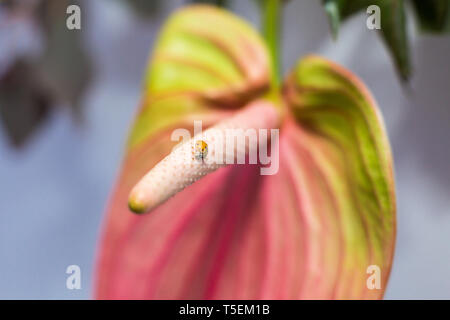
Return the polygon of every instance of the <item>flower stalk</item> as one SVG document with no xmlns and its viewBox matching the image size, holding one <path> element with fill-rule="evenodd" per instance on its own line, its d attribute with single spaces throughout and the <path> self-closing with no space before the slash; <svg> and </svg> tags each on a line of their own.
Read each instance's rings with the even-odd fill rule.
<svg viewBox="0 0 450 320">
<path fill-rule="evenodd" d="M 262 24 L 262 32 L 270 53 L 271 61 L 273 66 L 272 73 L 272 84 L 274 87 L 278 87 L 280 83 L 280 77 L 281 73 L 280 66 L 280 51 L 279 46 L 280 24 L 281 7 L 280 0 L 262 0 L 261 6 Z"/>
</svg>

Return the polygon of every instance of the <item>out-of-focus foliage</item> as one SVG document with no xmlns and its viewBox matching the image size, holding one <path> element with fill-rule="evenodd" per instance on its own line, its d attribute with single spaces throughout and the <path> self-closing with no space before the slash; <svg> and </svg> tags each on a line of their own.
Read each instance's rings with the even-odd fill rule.
<svg viewBox="0 0 450 320">
<path fill-rule="evenodd" d="M 66 8 L 73 3 L 82 7 L 84 0 L 54 0 L 14 1 L 10 0 L 2 3 L 2 32 L 15 32 L 16 22 L 28 22 L 36 26 L 42 37 L 42 51 L 37 53 L 21 52 L 10 59 L 11 63 L 0 74 L 0 116 L 5 129 L 13 146 L 22 146 L 30 136 L 44 121 L 52 109 L 59 105 L 67 105 L 73 110 L 75 114 L 79 114 L 82 94 L 89 82 L 90 76 L 90 63 L 82 44 L 81 34 L 82 30 L 69 30 L 66 26 Z M 5 46 L 15 46 L 15 35 L 12 35 L 12 43 L 6 43 Z M 83 24 L 83 13 L 81 19 Z"/>
<path fill-rule="evenodd" d="M 19 147 L 25 144 L 28 139 L 42 124 L 56 106 L 63 105 L 70 107 L 73 112 L 77 117 L 81 117 L 81 102 L 84 91 L 89 83 L 91 76 L 91 64 L 82 42 L 82 36 L 86 22 L 84 7 L 86 0 L 5 0 L 0 2 L 0 25 L 4 32 L 14 32 L 13 23 L 30 23 L 37 27 L 39 33 L 42 37 L 42 52 L 36 53 L 21 53 L 12 57 L 8 65 L 0 71 L 0 121 L 13 146 Z M 157 0 L 121 0 L 143 19 L 151 19 L 159 12 L 165 2 Z M 66 26 L 67 15 L 66 10 L 68 6 L 74 4 L 80 6 L 82 30 L 69 30 Z M 186 2 L 204 2 L 221 6 L 226 6 L 226 0 L 186 0 Z M 15 46 L 11 44 L 6 46 Z"/>
<path fill-rule="evenodd" d="M 406 7 L 406 1 L 402 0 L 322 0 L 325 10 L 329 18 L 332 33 L 336 38 L 341 22 L 354 14 L 362 11 L 366 12 L 367 8 L 371 5 L 376 5 L 380 7 L 381 15 L 381 35 L 393 57 L 394 63 L 401 78 L 406 81 L 411 77 L 411 69 L 407 28 Z M 416 10 L 419 22 L 423 30 L 438 32 L 448 31 L 450 23 L 450 0 L 411 0 L 413 6 Z"/>
<path fill-rule="evenodd" d="M 3 126 L 8 134 L 13 145 L 18 146 L 22 145 L 35 129 L 46 117 L 49 113 L 52 103 L 52 94 L 49 86 L 41 81 L 42 77 L 38 68 L 31 62 L 27 60 L 19 59 L 10 67 L 0 80 L 0 117 Z"/>
<path fill-rule="evenodd" d="M 450 31 L 450 0 L 412 0 L 413 6 L 415 8 L 418 19 L 422 30 L 432 32 L 446 32 Z"/>
<path fill-rule="evenodd" d="M 153 17 L 157 14 L 158 14 L 163 4 L 163 1 L 159 0 L 151 0 L 153 1 L 145 0 L 122 0 L 125 4 L 132 8 L 135 13 L 142 18 L 149 18 Z"/>
<path fill-rule="evenodd" d="M 46 44 L 45 52 L 38 61 L 40 66 L 57 96 L 58 100 L 65 103 L 69 103 L 75 112 L 79 112 L 81 95 L 87 86 L 91 75 L 90 68 L 90 62 L 83 46 L 81 30 L 70 30 L 66 28 L 66 18 L 67 20 L 66 8 L 71 4 L 77 4 L 81 7 L 85 1 L 60 0 L 42 1 L 38 9 L 38 17 L 44 32 Z M 85 23 L 83 14 L 82 10 L 82 23 Z"/>
<path fill-rule="evenodd" d="M 72 4 L 80 5 L 82 14 L 82 26 L 85 26 L 86 21 L 84 6 L 87 0 L 2 0 L 0 4 L 0 35 L 10 32 L 12 22 L 31 22 L 42 36 L 42 51 L 38 53 L 21 53 L 8 60 L 7 66 L 0 66 L 0 118 L 13 146 L 22 146 L 31 134 L 40 126 L 56 105 L 68 105 L 78 117 L 81 113 L 81 103 L 82 95 L 91 77 L 91 64 L 82 42 L 83 27 L 79 30 L 67 30 L 66 25 L 67 14 L 65 9 Z M 402 79 L 408 80 L 411 74 L 405 11 L 407 0 L 321 0 L 329 17 L 332 31 L 336 37 L 340 23 L 357 12 L 365 11 L 369 5 L 375 4 L 380 6 L 382 14 L 381 20 L 382 28 L 380 33 L 391 53 L 396 67 Z M 450 0 L 410 0 L 411 7 L 416 12 L 417 20 L 422 30 L 432 32 L 448 32 L 450 28 Z M 160 0 L 117 0 L 131 8 L 139 16 L 144 19 L 151 19 L 161 12 L 164 2 Z M 230 0 L 185 0 L 184 3 L 206 3 L 224 7 L 229 6 Z M 258 4 L 262 0 L 253 0 Z M 0 51 L 0 58 L 5 54 Z M 281 2 L 287 4 L 287 0 Z"/>
<path fill-rule="evenodd" d="M 137 15 L 143 18 L 151 18 L 155 16 L 155 15 L 159 13 L 164 4 L 164 0 L 122 0 L 126 5 L 130 6 Z M 226 7 L 229 0 L 186 0 L 186 3 L 200 3 L 214 5 L 221 7 Z"/>
<path fill-rule="evenodd" d="M 404 4 L 404 0 L 354 0 L 350 1 L 344 0 L 324 0 L 324 7 L 329 17 L 333 34 L 337 36 L 339 26 L 341 22 L 361 10 L 365 11 L 371 5 L 379 5 L 381 13 L 381 34 L 383 39 L 390 50 L 397 68 L 402 79 L 405 80 L 409 78 L 411 71 L 408 50 L 408 43 L 406 30 Z"/>
<path fill-rule="evenodd" d="M 221 7 L 226 7 L 229 0 L 191 0 L 188 2 L 195 3 L 199 3 L 215 5 Z"/>
</svg>

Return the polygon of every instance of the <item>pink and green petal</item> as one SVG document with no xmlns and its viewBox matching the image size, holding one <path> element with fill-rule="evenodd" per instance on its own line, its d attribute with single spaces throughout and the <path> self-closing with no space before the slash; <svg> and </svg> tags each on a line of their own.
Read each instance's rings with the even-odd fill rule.
<svg viewBox="0 0 450 320">
<path fill-rule="evenodd" d="M 342 282 L 338 287 L 338 296 L 355 298 L 362 297 L 381 297 L 387 282 L 392 262 L 395 239 L 395 195 L 391 152 L 382 120 L 376 103 L 364 85 L 350 72 L 322 58 L 311 56 L 300 61 L 288 78 L 284 89 L 286 100 L 298 125 L 303 133 L 294 138 L 299 145 L 304 145 L 315 160 L 313 162 L 326 178 L 324 182 L 328 189 L 333 203 L 336 207 L 333 211 L 338 218 L 339 233 L 334 236 L 334 248 L 342 254 L 339 265 Z M 369 278 L 366 270 L 369 265 L 376 265 L 381 268 L 382 290 L 368 290 L 364 279 Z M 313 188 L 309 188 L 309 192 L 315 192 Z M 318 194 L 324 192 L 317 189 Z"/>
<path fill-rule="evenodd" d="M 253 98 L 263 93 L 269 88 L 271 67 L 266 48 L 261 38 L 246 22 L 225 10 L 203 5 L 194 5 L 178 11 L 169 18 L 158 38 L 145 78 L 143 101 L 140 112 L 133 127 L 129 141 L 129 146 L 134 147 L 167 128 L 192 126 L 194 119 L 209 120 L 213 123 L 241 107 Z"/>
<path fill-rule="evenodd" d="M 391 155 L 384 128 L 375 103 L 365 87 L 349 72 L 321 58 L 309 57 L 301 61 L 289 76 L 283 88 L 284 109 L 288 110 L 281 126 L 279 146 L 280 160 L 278 174 L 262 177 L 259 165 L 230 165 L 208 174 L 145 215 L 133 215 L 127 207 L 130 191 L 146 173 L 172 152 L 175 142 L 170 141 L 170 133 L 177 128 L 186 128 L 192 131 L 193 120 L 202 120 L 205 128 L 215 125 L 222 119 L 245 113 L 249 106 L 271 106 L 279 112 L 281 105 L 261 100 L 276 89 L 269 88 L 271 67 L 264 44 L 257 34 L 240 19 L 225 11 L 205 6 L 192 6 L 177 12 L 170 18 L 159 39 L 147 74 L 141 110 L 133 127 L 125 160 L 108 208 L 98 262 L 96 296 L 102 299 L 328 299 L 379 298 L 383 295 L 391 266 L 395 234 L 395 202 Z M 382 290 L 369 290 L 366 285 L 368 266 L 375 264 L 381 268 Z"/>
</svg>

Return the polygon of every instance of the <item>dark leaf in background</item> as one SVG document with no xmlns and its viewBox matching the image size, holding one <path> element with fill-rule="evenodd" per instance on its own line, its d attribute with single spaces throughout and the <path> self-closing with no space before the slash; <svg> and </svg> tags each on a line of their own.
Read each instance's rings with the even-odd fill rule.
<svg viewBox="0 0 450 320">
<path fill-rule="evenodd" d="M 22 15 L 25 7 L 33 13 L 26 16 L 38 25 L 43 34 L 44 50 L 40 56 L 16 56 L 12 63 L 0 77 L 0 118 L 13 146 L 19 147 L 23 145 L 30 136 L 49 114 L 52 109 L 58 105 L 68 105 L 76 116 L 80 116 L 81 97 L 89 82 L 91 76 L 89 59 L 83 47 L 81 32 L 86 25 L 84 19 L 83 0 L 40 0 L 30 6 L 30 2 L 11 1 L 1 8 L 12 18 L 16 15 Z M 66 25 L 67 14 L 65 9 L 72 4 L 80 5 L 81 11 L 81 30 L 69 30 Z"/>
<path fill-rule="evenodd" d="M 380 1 L 376 1 L 380 7 L 382 13 L 381 24 L 381 32 L 384 40 L 390 50 L 394 60 L 394 62 L 403 81 L 407 81 L 411 74 L 411 69 L 409 53 L 409 41 L 407 33 L 405 8 L 403 0 L 382 0 Z"/>
<path fill-rule="evenodd" d="M 450 0 L 412 0 L 412 3 L 419 21 L 421 29 L 425 31 L 432 32 L 450 32 Z"/>
<path fill-rule="evenodd" d="M 131 7 L 136 14 L 142 18 L 151 18 L 155 16 L 160 10 L 163 3 L 163 1 L 161 0 L 123 0 L 123 2 Z"/>
<path fill-rule="evenodd" d="M 84 0 L 47 0 L 42 2 L 38 16 L 46 38 L 46 48 L 44 54 L 39 60 L 39 66 L 42 70 L 42 73 L 57 95 L 58 102 L 67 103 L 74 111 L 78 116 L 80 113 L 80 100 L 84 91 L 87 87 L 91 76 L 91 65 L 82 43 L 82 29 L 86 28 L 86 24 L 83 7 Z M 81 7 L 81 30 L 69 30 L 66 26 L 66 20 L 67 18 L 66 9 L 70 4 L 75 4 Z"/>
<path fill-rule="evenodd" d="M 199 3 L 215 5 L 221 7 L 227 7 L 227 0 L 190 0 L 187 2 L 195 3 Z"/>
<path fill-rule="evenodd" d="M 361 11 L 365 12 L 370 5 L 379 5 L 381 12 L 381 34 L 383 39 L 390 51 L 399 74 L 403 80 L 408 80 L 411 73 L 410 61 L 408 51 L 408 40 L 406 28 L 406 20 L 404 2 L 403 0 L 322 0 L 326 12 L 329 18 L 332 34 L 336 39 L 340 23 L 354 14 Z"/>
<path fill-rule="evenodd" d="M 33 132 L 40 126 L 48 114 L 52 103 L 52 94 L 49 88 L 42 80 L 38 70 L 35 65 L 28 61 L 20 59 L 16 61 L 12 67 L 0 78 L 0 116 L 4 128 L 9 137 L 12 144 L 17 147 L 22 146 Z"/>
<path fill-rule="evenodd" d="M 162 0 L 121 0 L 126 4 L 131 7 L 136 14 L 142 18 L 147 19 L 152 18 L 161 11 L 164 1 Z M 215 5 L 221 7 L 226 7 L 228 0 L 185 0 L 186 4 L 190 4 L 195 3 Z"/>
<path fill-rule="evenodd" d="M 10 9 L 14 6 L 17 5 L 17 0 L 2 0 L 4 1 L 0 1 L 0 8 L 2 7 Z"/>
</svg>

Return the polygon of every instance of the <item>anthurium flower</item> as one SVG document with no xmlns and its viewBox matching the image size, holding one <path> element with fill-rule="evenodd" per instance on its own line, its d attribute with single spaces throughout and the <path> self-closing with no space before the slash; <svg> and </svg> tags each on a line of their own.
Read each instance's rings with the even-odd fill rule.
<svg viewBox="0 0 450 320">
<path fill-rule="evenodd" d="M 338 299 L 382 298 L 392 263 L 395 235 L 395 197 L 390 148 L 378 107 L 366 87 L 349 71 L 317 56 L 309 56 L 300 60 L 288 75 L 281 87 L 273 80 L 275 67 L 264 41 L 247 23 L 227 11 L 208 6 L 191 6 L 173 13 L 162 30 L 147 71 L 140 110 L 131 133 L 123 166 L 109 205 L 98 259 L 96 297 L 103 299 Z M 186 128 L 192 133 L 195 120 L 201 120 L 204 128 L 279 129 L 278 152 L 278 169 L 275 174 L 261 175 L 261 164 L 206 165 L 201 161 L 185 163 L 176 160 L 190 150 L 186 143 L 178 147 L 170 137 L 176 128 Z M 379 269 L 379 285 L 370 286 L 372 268 Z M 200 158 L 213 152 L 200 142 Z M 276 143 L 269 134 L 266 140 L 260 138 L 257 143 Z"/>
</svg>

